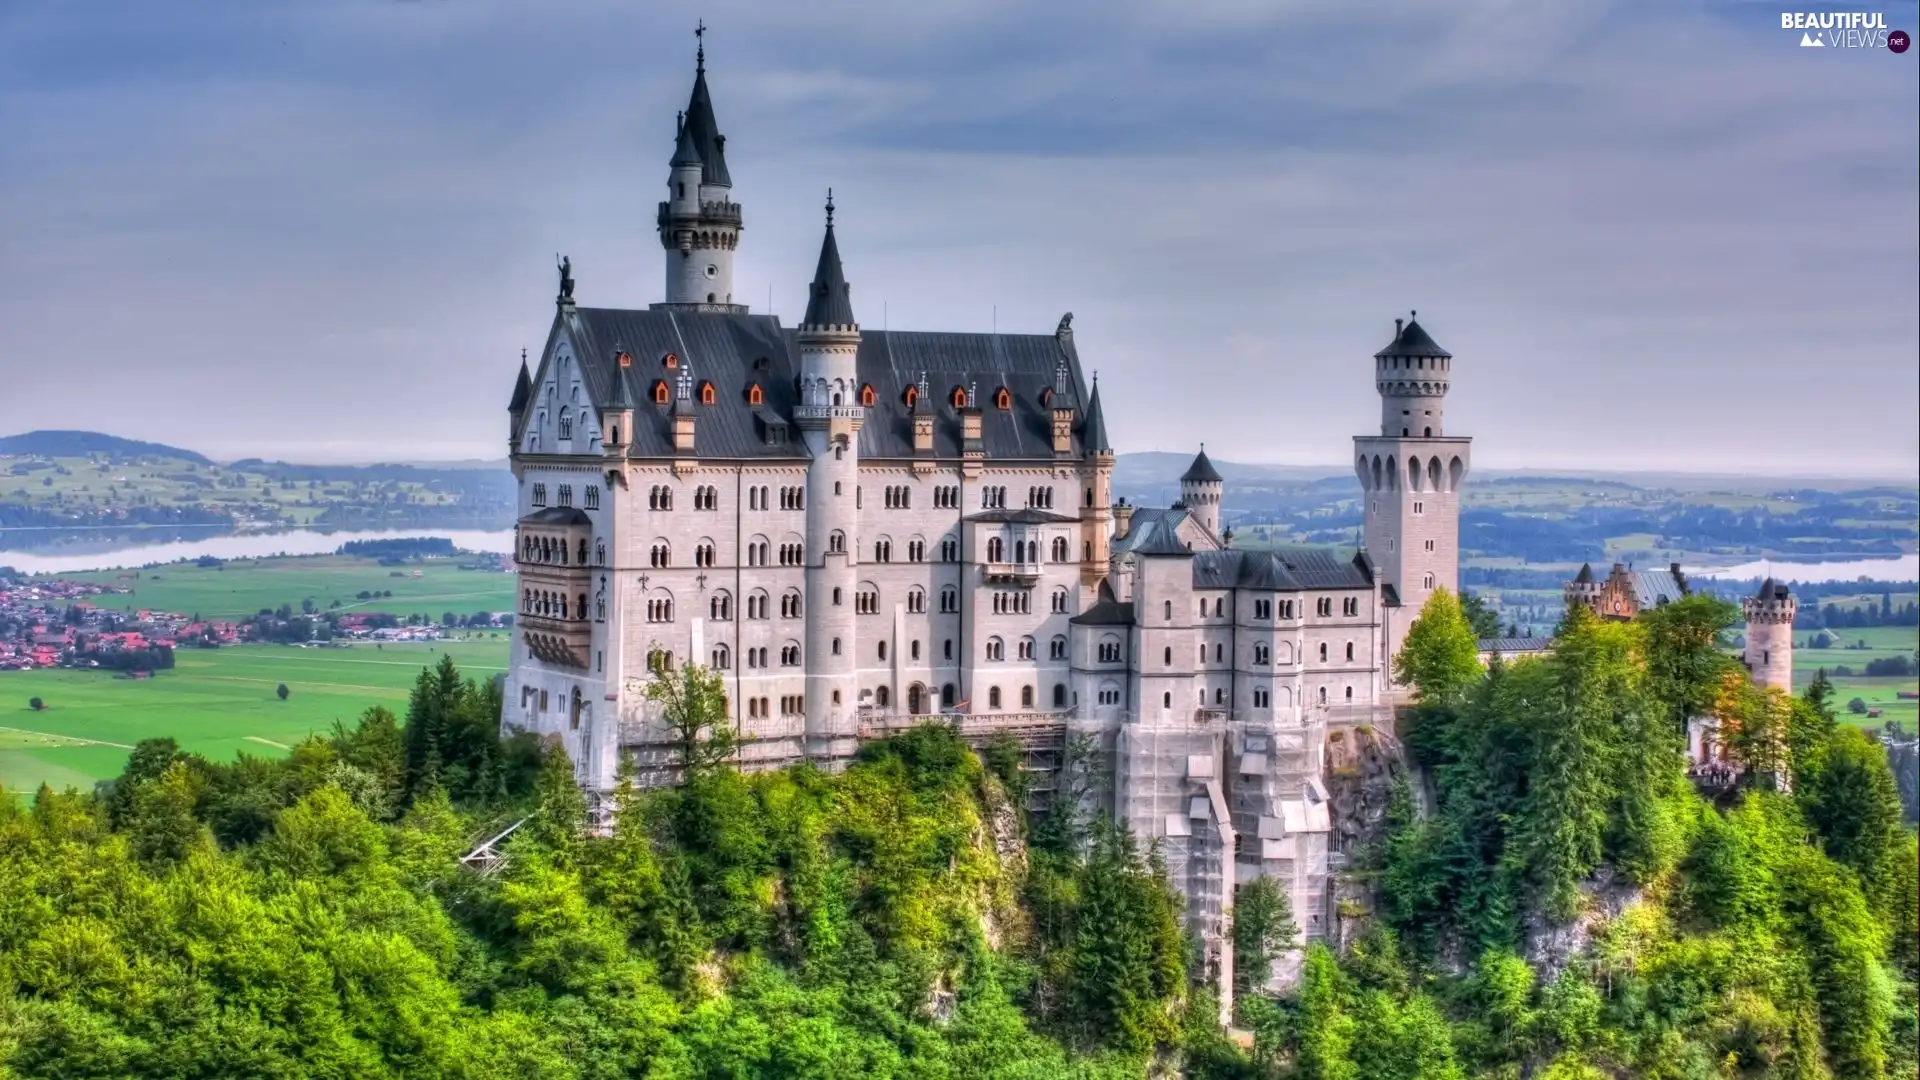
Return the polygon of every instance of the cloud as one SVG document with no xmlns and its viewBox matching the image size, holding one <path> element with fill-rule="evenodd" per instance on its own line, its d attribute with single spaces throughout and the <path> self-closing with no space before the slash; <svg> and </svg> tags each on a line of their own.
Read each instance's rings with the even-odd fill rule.
<svg viewBox="0 0 1920 1080">
<path fill-rule="evenodd" d="M 529 6 L 492 1 L 314 3 L 46 6 L 0 18 L 0 366 L 0 430 L 83 425 L 229 454 L 464 457 L 498 454 L 517 352 L 545 340 L 555 251 L 569 252 L 590 303 L 638 306 L 659 298 L 662 269 L 651 217 L 690 74 L 689 21 L 706 18 L 716 103 L 746 219 L 735 293 L 793 318 L 817 248 L 821 194 L 835 187 L 860 318 L 904 328 L 1045 330 L 1072 309 L 1083 357 L 1100 370 L 1110 426 L 1124 449 L 1209 447 L 1228 459 L 1336 463 L 1377 412 L 1368 359 L 1409 306 L 1459 359 L 1449 429 L 1475 435 L 1483 465 L 1912 472 L 1919 459 L 1919 110 L 1913 54 L 1801 53 L 1772 10 L 1751 5 L 1398 3 L 1351 8 L 1250 2 L 870 5 L 724 2 L 659 13 L 599 0 Z M 48 415 L 73 399 L 76 372 L 89 381 L 82 417 Z"/>
</svg>

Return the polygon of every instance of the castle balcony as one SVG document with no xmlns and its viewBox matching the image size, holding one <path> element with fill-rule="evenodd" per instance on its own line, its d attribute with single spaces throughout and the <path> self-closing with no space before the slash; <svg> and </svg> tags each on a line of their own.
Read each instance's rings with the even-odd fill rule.
<svg viewBox="0 0 1920 1080">
<path fill-rule="evenodd" d="M 1064 738 L 1070 711 L 1062 710 L 974 714 L 959 713 L 925 714 L 868 711 L 861 715 L 859 734 L 862 739 L 884 738 L 927 724 L 940 724 L 950 727 L 967 743 L 979 747 L 1003 735 L 1010 736 L 1025 749 L 1045 749 L 1058 746 Z"/>
<path fill-rule="evenodd" d="M 985 566 L 986 580 L 990 583 L 1012 584 L 1031 586 L 1037 583 L 1041 574 L 1041 564 L 1034 562 L 1027 563 L 1005 562 L 987 562 Z"/>
<path fill-rule="evenodd" d="M 665 228 L 678 223 L 732 224 L 738 226 L 742 221 L 741 204 L 718 200 L 701 202 L 698 215 L 677 215 L 672 212 L 670 202 L 659 202 L 656 220 L 657 227 Z"/>
<path fill-rule="evenodd" d="M 533 657 L 548 664 L 585 670 L 588 666 L 591 644 L 591 624 L 584 619 L 524 614 L 516 615 L 515 624 Z"/>
</svg>

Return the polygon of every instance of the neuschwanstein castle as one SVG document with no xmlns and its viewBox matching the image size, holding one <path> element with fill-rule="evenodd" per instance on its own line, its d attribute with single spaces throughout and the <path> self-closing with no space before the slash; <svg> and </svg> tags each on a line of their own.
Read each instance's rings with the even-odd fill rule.
<svg viewBox="0 0 1920 1080">
<path fill-rule="evenodd" d="M 503 724 L 560 738 L 588 789 L 610 788 L 621 755 L 659 771 L 671 758 L 643 688 L 659 672 L 693 661 L 723 674 L 744 767 L 845 760 L 865 738 L 937 718 L 973 737 L 1008 731 L 1034 749 L 1075 739 L 1097 759 L 1108 809 L 1160 847 L 1218 976 L 1232 962 L 1226 921 L 1233 885 L 1263 875 L 1282 879 L 1309 938 L 1322 933 L 1330 819 L 1325 774 L 1329 731 L 1387 719 L 1394 700 L 1389 659 L 1432 590 L 1456 585 L 1459 493 L 1470 464 L 1470 440 L 1444 428 L 1452 359 L 1416 321 L 1401 321 L 1371 364 L 1382 407 L 1378 432 L 1356 437 L 1352 453 L 1366 504 L 1363 551 L 1294 547 L 1236 551 L 1220 521 L 1222 478 L 1200 452 L 1170 509 L 1136 508 L 1113 500 L 1114 443 L 1065 316 L 1049 334 L 876 331 L 858 321 L 830 204 L 804 317 L 794 328 L 736 301 L 732 265 L 747 221 L 734 192 L 701 53 L 656 216 L 665 267 L 665 301 L 638 308 L 580 303 L 566 264 L 548 340 L 531 369 L 523 363 L 510 403 L 512 468 L 519 482 L 518 563 L 521 597 Z"/>
</svg>

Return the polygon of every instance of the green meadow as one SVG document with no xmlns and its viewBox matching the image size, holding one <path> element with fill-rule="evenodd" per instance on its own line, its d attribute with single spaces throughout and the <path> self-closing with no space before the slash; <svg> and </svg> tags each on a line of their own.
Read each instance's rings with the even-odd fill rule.
<svg viewBox="0 0 1920 1080">
<path fill-rule="evenodd" d="M 1795 631 L 1794 669 L 1796 690 L 1803 689 L 1818 669 L 1826 669 L 1837 691 L 1836 698 L 1843 719 L 1864 726 L 1878 727 L 1893 719 L 1911 732 L 1920 726 L 1920 700 L 1898 698 L 1899 692 L 1920 693 L 1920 675 L 1869 677 L 1863 674 L 1866 664 L 1873 659 L 1904 655 L 1911 660 L 1920 643 L 1920 632 L 1912 627 L 1872 627 L 1827 631 L 1833 636 L 1835 648 L 1818 649 L 1805 646 L 1818 631 Z M 1872 719 L 1843 711 L 1846 703 L 1855 696 L 1860 698 L 1871 708 L 1884 710 L 1882 717 Z M 1852 675 L 1837 674 L 1839 667 L 1851 668 Z"/>
<path fill-rule="evenodd" d="M 421 669 L 448 652 L 466 674 L 483 678 L 505 671 L 509 644 L 502 638 L 432 643 L 361 643 L 345 648 L 305 648 L 266 645 L 177 651 L 175 668 L 138 681 L 102 672 L 57 670 L 0 673 L 0 785 L 16 795 L 29 795 L 42 783 L 83 789 L 120 773 L 129 749 L 142 739 L 171 736 L 186 750 L 224 761 L 242 753 L 277 757 L 309 734 L 328 731 L 336 720 L 349 722 L 373 704 L 404 712 L 411 684 Z M 277 698 L 277 687 L 284 682 L 291 691 L 286 702 Z M 28 704 L 36 696 L 47 706 L 36 712 Z"/>
<path fill-rule="evenodd" d="M 516 609 L 516 580 L 513 574 L 458 569 L 457 559 L 411 561 L 400 567 L 380 566 L 375 559 L 346 556 L 311 556 L 233 560 L 212 568 L 183 562 L 142 569 L 49 575 L 64 579 L 131 588 L 131 593 L 97 597 L 96 606 L 129 610 L 152 609 L 231 620 L 288 604 L 298 610 L 306 600 L 318 610 L 440 614 L 509 611 Z M 392 592 L 392 596 L 360 600 L 360 593 Z"/>
</svg>

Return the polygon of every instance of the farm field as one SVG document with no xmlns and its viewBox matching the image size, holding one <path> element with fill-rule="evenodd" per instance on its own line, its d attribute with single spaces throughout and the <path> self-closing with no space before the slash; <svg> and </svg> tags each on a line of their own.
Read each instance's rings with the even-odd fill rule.
<svg viewBox="0 0 1920 1080">
<path fill-rule="evenodd" d="M 303 648 L 265 645 L 178 651 L 175 668 L 144 680 L 121 679 L 104 672 L 57 670 L 0 673 L 0 784 L 17 797 L 30 796 L 40 783 L 83 789 L 118 774 L 131 747 L 143 738 L 171 736 L 186 750 L 224 761 L 242 753 L 276 757 L 311 733 L 328 730 L 336 720 L 350 721 L 370 706 L 383 705 L 403 715 L 410 686 L 420 670 L 447 652 L 470 677 L 486 678 L 505 671 L 509 645 L 503 638 L 431 643 L 357 644 L 349 648 Z M 32 697 L 42 698 L 47 708 L 36 712 L 28 706 Z M 290 698 L 280 702 L 275 689 L 285 682 Z"/>
<path fill-rule="evenodd" d="M 1897 656 L 1911 657 L 1920 645 L 1920 632 L 1912 627 L 1873 627 L 1830 630 L 1839 646 L 1857 646 L 1816 649 L 1803 646 L 1813 633 L 1795 631 L 1794 669 L 1796 690 L 1804 689 L 1819 669 L 1825 668 L 1835 686 L 1837 702 L 1842 708 L 1848 700 L 1859 696 L 1870 708 L 1883 710 L 1883 716 L 1873 719 L 1841 711 L 1842 719 L 1875 728 L 1892 719 L 1911 731 L 1920 725 L 1920 701 L 1898 698 L 1898 692 L 1920 693 L 1920 675 L 1869 677 L 1863 674 L 1866 664 L 1875 659 Z M 1854 674 L 1838 674 L 1840 667 L 1849 668 Z M 1867 648 L 1856 647 L 1863 641 Z"/>
<path fill-rule="evenodd" d="M 464 616 L 479 611 L 513 611 L 516 606 L 516 580 L 513 574 L 458 569 L 458 558 L 411 561 L 400 567 L 382 566 L 373 558 L 333 555 L 233 560 L 212 568 L 181 562 L 143 569 L 60 574 L 58 578 L 133 589 L 131 593 L 97 597 L 95 606 L 131 610 L 154 609 L 229 621 L 288 604 L 298 611 L 304 600 L 311 600 L 316 611 L 424 613 L 437 617 L 449 610 Z M 358 593 L 392 592 L 393 596 L 361 600 Z"/>
</svg>

